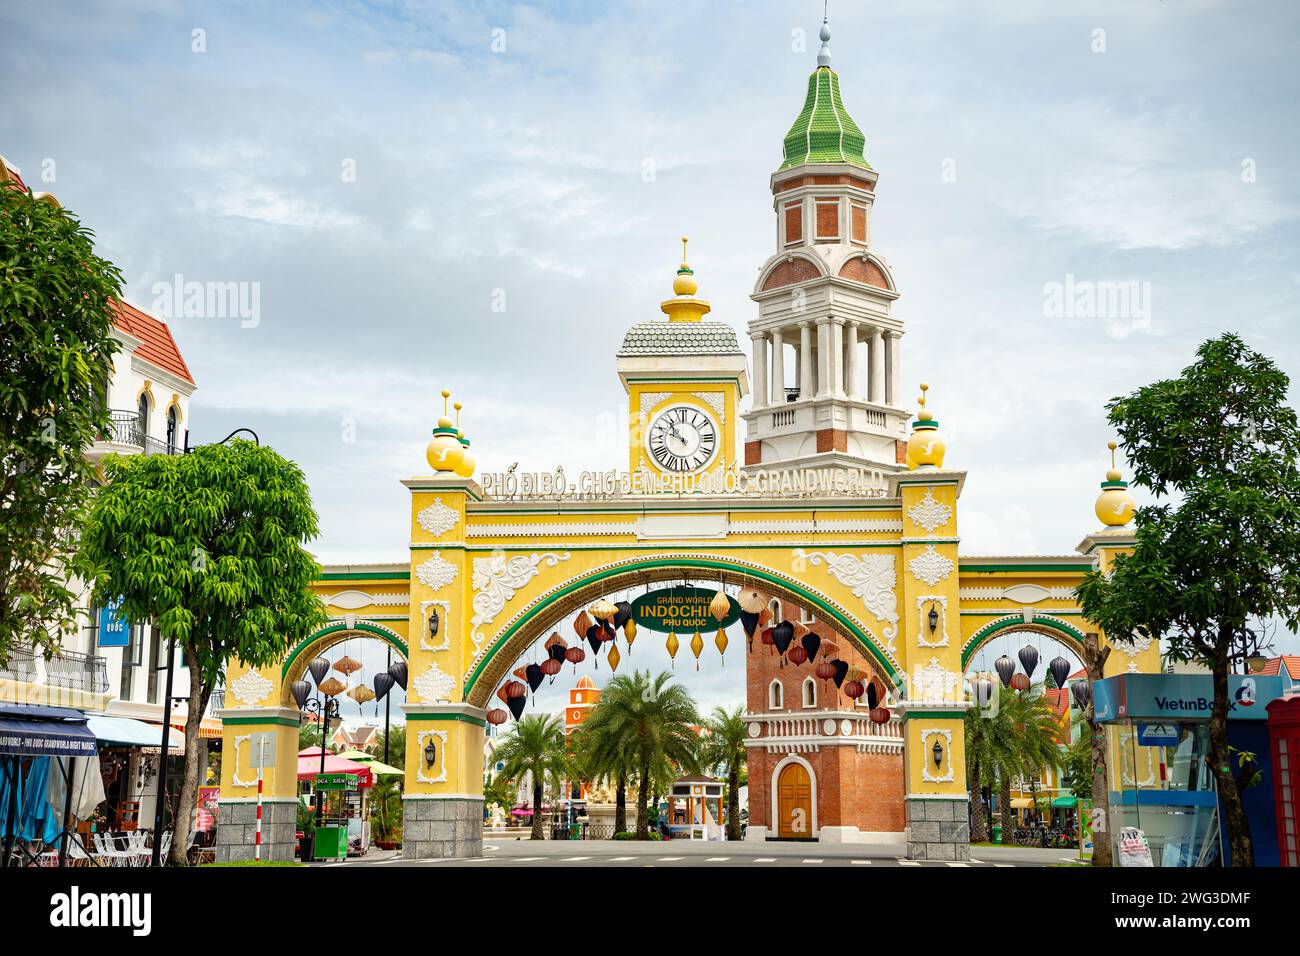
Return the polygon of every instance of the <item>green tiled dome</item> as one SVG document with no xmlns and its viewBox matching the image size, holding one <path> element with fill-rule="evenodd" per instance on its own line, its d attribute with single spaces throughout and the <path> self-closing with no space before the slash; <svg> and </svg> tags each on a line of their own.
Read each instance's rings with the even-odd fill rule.
<svg viewBox="0 0 1300 956">
<path fill-rule="evenodd" d="M 781 170 L 808 163 L 847 163 L 870 169 L 870 165 L 864 157 L 865 138 L 858 126 L 848 114 L 842 102 L 838 75 L 827 66 L 819 66 L 809 77 L 806 100 L 802 110 L 784 139 L 784 160 Z"/>
</svg>

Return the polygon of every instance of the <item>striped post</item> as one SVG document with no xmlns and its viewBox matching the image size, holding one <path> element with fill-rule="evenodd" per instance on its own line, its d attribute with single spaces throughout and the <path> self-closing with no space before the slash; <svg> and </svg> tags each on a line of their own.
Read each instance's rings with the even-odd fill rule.
<svg viewBox="0 0 1300 956">
<path fill-rule="evenodd" d="M 263 772 L 265 741 L 264 736 L 259 739 L 259 757 L 257 779 L 256 833 L 255 838 L 255 861 L 260 861 L 260 856 L 262 840 L 263 796 Z"/>
</svg>

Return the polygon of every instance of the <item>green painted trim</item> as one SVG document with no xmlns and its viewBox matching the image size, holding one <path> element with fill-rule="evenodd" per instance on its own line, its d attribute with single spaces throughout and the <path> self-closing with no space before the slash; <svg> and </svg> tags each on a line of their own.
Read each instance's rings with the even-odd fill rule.
<svg viewBox="0 0 1300 956">
<path fill-rule="evenodd" d="M 272 724 L 293 727 L 301 727 L 301 721 L 295 721 L 288 718 L 232 717 L 221 718 L 223 725 L 259 725 Z"/>
<path fill-rule="evenodd" d="M 939 719 L 948 720 L 963 720 L 963 711 L 959 710 L 949 711 L 913 711 L 904 709 L 904 721 L 915 719 L 930 719 L 935 720 Z"/>
<path fill-rule="evenodd" d="M 344 622 L 334 623 L 314 633 L 299 643 L 286 658 L 282 665 L 282 679 L 286 677 L 291 665 L 306 648 L 321 638 L 340 631 L 367 631 L 399 650 L 403 657 L 409 660 L 409 650 L 401 640 L 393 637 L 385 631 L 364 621 L 357 621 L 350 630 Z"/>
<path fill-rule="evenodd" d="M 407 721 L 415 720 L 434 721 L 459 721 L 469 723 L 481 727 L 486 727 L 486 721 L 468 715 L 457 713 L 434 713 L 412 712 L 405 715 Z"/>
<path fill-rule="evenodd" d="M 565 504 L 581 503 L 593 505 L 589 510 L 570 509 L 567 513 L 578 515 L 601 515 L 609 513 L 648 515 L 690 513 L 699 510 L 721 513 L 743 513 L 786 512 L 794 514 L 814 514 L 830 512 L 885 511 L 901 512 L 900 498 L 871 498 L 872 503 L 866 504 L 849 501 L 829 507 L 810 507 L 806 504 L 799 504 L 809 499 L 792 499 L 790 505 L 761 505 L 747 506 L 720 501 L 716 508 L 708 509 L 683 508 L 674 510 L 647 509 L 643 504 L 635 504 L 624 507 L 600 507 L 597 501 L 565 500 Z M 552 517 L 565 516 L 566 512 L 560 508 L 561 501 L 547 501 L 539 499 L 538 503 L 547 505 L 553 510 L 505 509 L 494 509 L 470 512 L 476 517 L 483 517 L 499 515 L 535 515 L 539 517 Z"/>
<path fill-rule="evenodd" d="M 962 650 L 961 664 L 964 671 L 974 653 L 978 650 L 1000 631 L 1013 628 L 1023 628 L 1027 626 L 1021 617 L 1007 620 L 986 625 L 974 634 Z M 1054 630 L 1068 638 L 1074 645 L 1081 646 L 1084 638 L 1084 634 L 1067 623 L 1036 617 L 1031 624 Z"/>
<path fill-rule="evenodd" d="M 962 610 L 958 612 L 962 616 L 988 616 L 1003 617 L 1016 611 L 1005 609 L 984 609 Z M 1049 613 L 1054 616 L 1075 615 L 1082 615 L 1082 610 L 1053 610 Z"/>
<path fill-rule="evenodd" d="M 763 570 L 737 566 L 723 560 L 688 558 L 661 558 L 646 560 L 591 574 L 572 581 L 551 595 L 544 603 L 534 607 L 513 624 L 494 641 L 483 658 L 474 668 L 464 686 L 462 698 L 468 700 L 475 684 L 487 665 L 521 628 L 563 596 L 596 583 L 607 578 L 657 568 L 697 568 L 715 571 L 727 571 L 770 582 L 801 597 L 839 623 L 851 639 L 855 639 L 880 665 L 891 680 L 898 686 L 901 679 L 893 665 L 871 639 L 867 639 L 843 614 L 797 584 Z"/>
<path fill-rule="evenodd" d="M 345 580 L 410 580 L 410 571 L 405 572 L 345 573 L 342 572 L 324 573 L 315 579 L 318 581 Z"/>
<path fill-rule="evenodd" d="M 732 545 L 719 545 L 709 541 L 701 541 L 698 546 L 714 550 L 779 550 L 806 547 L 824 543 L 817 540 L 801 539 L 784 544 L 739 543 Z M 588 545 L 554 543 L 555 539 L 545 536 L 547 542 L 570 551 L 634 551 L 656 553 L 662 551 L 662 547 L 648 546 Z M 491 553 L 497 551 L 533 551 L 538 548 L 535 544 L 501 545 L 466 547 L 466 551 L 474 553 Z M 846 546 L 857 548 L 901 548 L 898 539 L 874 542 L 868 541 L 856 541 L 847 545 L 842 538 L 829 542 L 842 547 Z"/>
<path fill-rule="evenodd" d="M 1093 570 L 1093 565 L 1089 563 L 1074 565 L 1050 565 L 1016 564 L 978 566 L 963 564 L 959 561 L 959 573 L 993 573 L 1016 572 L 1054 572 L 1073 573 Z"/>
</svg>

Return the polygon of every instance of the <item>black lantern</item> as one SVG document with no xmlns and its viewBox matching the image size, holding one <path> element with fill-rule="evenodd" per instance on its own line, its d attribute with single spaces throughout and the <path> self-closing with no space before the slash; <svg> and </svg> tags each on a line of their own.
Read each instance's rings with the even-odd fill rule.
<svg viewBox="0 0 1300 956">
<path fill-rule="evenodd" d="M 440 618 L 436 607 L 430 607 L 428 618 L 428 630 L 430 639 L 436 638 L 440 625 Z"/>
<path fill-rule="evenodd" d="M 936 634 L 939 618 L 934 601 L 932 603 L 928 615 L 928 623 L 930 632 L 932 635 Z"/>
<path fill-rule="evenodd" d="M 424 748 L 424 756 L 427 768 L 432 769 L 435 765 L 437 761 L 437 752 L 435 744 L 431 738 Z"/>
<path fill-rule="evenodd" d="M 290 686 L 292 694 L 300 709 L 303 708 L 311 694 L 311 685 L 305 680 L 300 679 L 292 682 Z"/>
<path fill-rule="evenodd" d="M 318 656 L 308 664 L 308 668 L 317 685 L 326 677 L 331 666 L 329 660 L 322 656 Z"/>
<path fill-rule="evenodd" d="M 936 738 L 932 751 L 936 770 L 939 769 L 942 763 L 943 753 L 943 748 L 941 742 Z"/>
</svg>

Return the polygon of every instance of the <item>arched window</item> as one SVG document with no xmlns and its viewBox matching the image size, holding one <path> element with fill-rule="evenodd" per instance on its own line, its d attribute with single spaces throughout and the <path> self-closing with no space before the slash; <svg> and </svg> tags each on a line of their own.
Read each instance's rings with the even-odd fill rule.
<svg viewBox="0 0 1300 956">
<path fill-rule="evenodd" d="M 802 704 L 804 708 L 815 708 L 817 705 L 817 692 L 816 683 L 812 676 L 808 676 L 804 681 L 802 687 Z"/>
<path fill-rule="evenodd" d="M 783 709 L 783 686 L 779 680 L 773 679 L 769 686 L 769 709 L 776 710 Z"/>
<path fill-rule="evenodd" d="M 150 411 L 149 398 L 147 392 L 142 392 L 139 398 L 138 407 L 138 423 L 140 444 L 143 444 L 143 440 L 149 434 L 149 415 Z"/>
<path fill-rule="evenodd" d="M 168 408 L 167 414 L 166 437 L 166 446 L 168 454 L 176 454 L 176 448 L 177 426 L 178 424 L 176 407 L 173 405 Z"/>
</svg>

